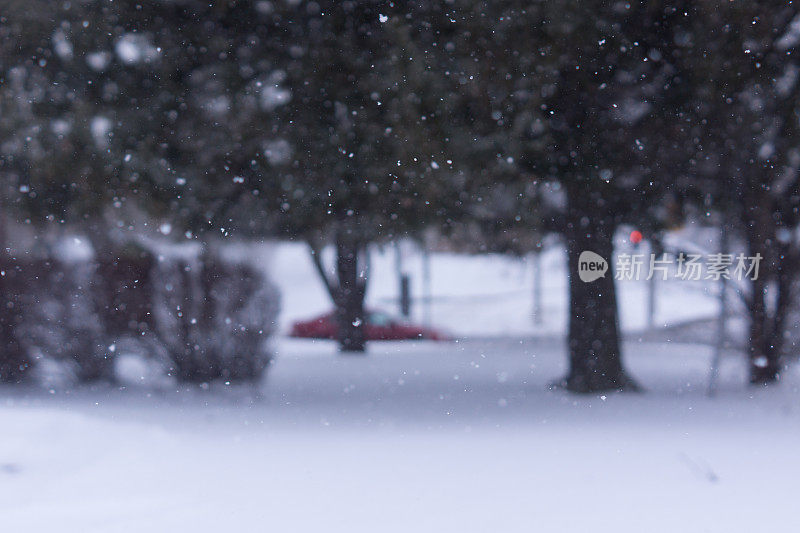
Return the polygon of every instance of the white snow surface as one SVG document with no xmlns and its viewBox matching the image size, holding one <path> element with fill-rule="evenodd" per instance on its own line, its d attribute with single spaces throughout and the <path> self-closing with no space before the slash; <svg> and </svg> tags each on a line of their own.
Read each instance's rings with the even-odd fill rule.
<svg viewBox="0 0 800 533">
<path fill-rule="evenodd" d="M 624 347 L 627 366 L 646 391 L 641 393 L 576 396 L 549 386 L 566 372 L 563 336 L 565 279 L 559 251 L 545 253 L 544 263 L 554 265 L 545 293 L 547 315 L 543 326 L 530 326 L 530 266 L 500 257 L 433 256 L 433 293 L 445 297 L 434 303 L 433 322 L 465 337 L 452 343 L 408 342 L 372 343 L 366 356 L 341 356 L 331 342 L 278 338 L 274 363 L 265 381 L 257 386 L 182 387 L 158 380 L 137 385 L 88 387 L 0 386 L 0 532 L 219 532 L 223 531 L 474 532 L 560 531 L 589 532 L 703 532 L 800 531 L 800 518 L 796 510 L 800 434 L 799 375 L 794 368 L 777 387 L 767 390 L 746 388 L 742 356 L 730 352 L 723 361 L 717 396 L 705 395 L 711 347 L 676 342 L 645 342 L 630 333 Z M 324 293 L 299 244 L 275 248 L 270 266 L 284 291 L 284 325 L 328 308 Z M 713 311 L 713 299 L 700 293 L 686 305 L 666 296 L 658 316 L 666 321 Z M 390 252 L 376 257 L 370 302 L 394 295 Z M 640 289 L 623 284 L 623 319 L 629 332 L 636 330 Z M 127 373 L 140 371 L 128 361 Z"/>
<path fill-rule="evenodd" d="M 562 247 L 554 246 L 541 253 L 543 307 L 539 324 L 534 319 L 534 262 L 531 256 L 520 258 L 492 254 L 468 256 L 452 253 L 431 253 L 431 285 L 430 324 L 459 337 L 484 337 L 537 334 L 563 334 L 567 323 L 567 294 L 566 253 Z M 331 303 L 304 244 L 296 243 L 264 248 L 264 259 L 283 294 L 281 325 L 286 332 L 293 321 L 308 319 L 332 309 Z M 715 317 L 717 308 L 717 285 L 712 281 L 682 281 L 670 278 L 657 282 L 655 323 L 659 326 L 675 325 L 698 319 Z M 394 249 L 387 247 L 372 251 L 366 306 L 397 313 L 398 285 Z M 648 282 L 643 279 L 618 281 L 622 330 L 630 333 L 641 332 L 647 328 L 647 304 Z M 416 303 L 412 307 L 412 320 L 422 324 L 426 318 L 424 311 L 423 255 L 413 246 L 406 242 L 402 247 L 403 271 L 410 275 L 412 295 Z M 629 250 L 619 243 L 617 249 L 625 252 L 649 255 L 649 249 Z M 332 250 L 328 249 L 325 256 L 327 264 L 333 265 Z"/>
<path fill-rule="evenodd" d="M 257 389 L 218 386 L 210 389 L 141 388 L 59 391 L 6 387 L 0 390 L 0 508 L 5 532 L 249 531 L 623 531 L 796 531 L 800 523 L 795 507 L 800 431 L 796 374 L 774 390 L 746 390 L 741 366 L 730 360 L 723 369 L 722 389 L 714 399 L 704 396 L 708 349 L 681 345 L 627 343 L 629 368 L 647 390 L 645 394 L 573 395 L 547 386 L 564 371 L 564 346 L 557 339 L 531 338 L 434 344 L 426 342 L 373 344 L 367 356 L 339 356 L 331 343 L 281 340 L 279 355 L 266 382 Z"/>
</svg>

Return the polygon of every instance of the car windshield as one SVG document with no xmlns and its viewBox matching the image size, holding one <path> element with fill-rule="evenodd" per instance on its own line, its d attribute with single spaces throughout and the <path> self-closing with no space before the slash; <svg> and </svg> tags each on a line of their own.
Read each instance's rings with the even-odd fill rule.
<svg viewBox="0 0 800 533">
<path fill-rule="evenodd" d="M 369 323 L 374 326 L 383 327 L 390 326 L 395 322 L 393 318 L 387 314 L 379 312 L 372 312 L 369 316 Z"/>
</svg>

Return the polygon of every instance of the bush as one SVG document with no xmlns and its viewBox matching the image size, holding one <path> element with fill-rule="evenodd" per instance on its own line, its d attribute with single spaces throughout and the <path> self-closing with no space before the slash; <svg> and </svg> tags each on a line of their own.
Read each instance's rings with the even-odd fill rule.
<svg viewBox="0 0 800 533">
<path fill-rule="evenodd" d="M 278 291 L 259 270 L 248 264 L 223 259 L 218 253 L 206 253 L 193 258 L 165 258 L 158 263 L 154 296 L 154 313 L 157 332 L 171 357 L 174 374 L 178 380 L 188 382 L 206 382 L 214 380 L 237 382 L 258 380 L 272 358 L 267 341 L 274 331 L 279 307 Z"/>
<path fill-rule="evenodd" d="M 23 261 L 15 260 L 4 293 L 5 297 L 13 300 L 17 315 L 12 334 L 19 346 L 27 367 L 31 367 L 34 355 L 40 355 L 70 364 L 77 378 L 82 381 L 94 381 L 113 377 L 113 361 L 105 347 L 103 329 L 91 291 L 91 283 L 95 276 L 95 268 L 91 263 L 32 258 Z"/>
<path fill-rule="evenodd" d="M 278 291 L 257 268 L 242 261 L 223 260 L 219 253 L 194 254 L 156 258 L 154 253 L 140 246 L 127 246 L 95 253 L 95 259 L 71 261 L 35 258 L 20 260 L 7 257 L 0 260 L 0 381 L 18 383 L 33 366 L 37 356 L 42 356 L 70 364 L 79 381 L 114 380 L 114 346 L 133 343 L 135 351 L 161 359 L 170 374 L 184 382 L 233 381 L 253 381 L 261 377 L 271 358 L 267 341 L 274 331 L 279 307 Z"/>
<path fill-rule="evenodd" d="M 163 342 L 159 339 L 155 329 L 153 310 L 154 277 L 157 260 L 153 252 L 139 245 L 129 243 L 124 246 L 116 246 L 109 249 L 101 249 L 95 253 L 96 275 L 92 283 L 92 293 L 100 313 L 106 346 L 114 346 L 114 354 L 122 346 L 135 352 L 160 361 L 165 367 L 169 367 L 169 359 L 164 352 Z"/>
</svg>

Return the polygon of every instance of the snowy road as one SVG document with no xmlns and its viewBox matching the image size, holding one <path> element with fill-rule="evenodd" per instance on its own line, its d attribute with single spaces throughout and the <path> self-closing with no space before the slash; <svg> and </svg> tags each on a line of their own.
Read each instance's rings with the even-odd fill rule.
<svg viewBox="0 0 800 533">
<path fill-rule="evenodd" d="M 563 370 L 563 346 L 559 340 L 510 339 L 452 344 L 374 344 L 368 357 L 337 357 L 331 344 L 281 340 L 278 359 L 262 389 L 171 390 L 145 387 L 71 392 L 0 388 L 0 530 L 12 532 L 233 531 L 715 531 L 798 531 L 800 518 L 793 509 L 798 495 L 800 426 L 796 375 L 775 390 L 750 392 L 742 387 L 742 370 L 732 359 L 724 364 L 720 396 L 708 400 L 703 392 L 708 353 L 705 347 L 628 343 L 629 368 L 649 391 L 645 394 L 578 397 L 546 388 Z"/>
</svg>

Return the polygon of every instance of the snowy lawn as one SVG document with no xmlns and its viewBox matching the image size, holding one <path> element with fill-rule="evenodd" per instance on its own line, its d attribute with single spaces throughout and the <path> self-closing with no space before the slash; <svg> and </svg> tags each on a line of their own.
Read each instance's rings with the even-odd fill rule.
<svg viewBox="0 0 800 533">
<path fill-rule="evenodd" d="M 446 253 L 431 253 L 431 295 L 430 316 L 431 324 L 457 336 L 476 337 L 519 335 L 557 335 L 566 331 L 568 299 L 566 253 L 560 245 L 544 250 L 540 263 L 542 270 L 542 314 L 540 323 L 534 322 L 534 265 L 531 257 L 521 258 L 491 254 L 474 256 Z M 263 249 L 264 260 L 283 295 L 281 318 L 281 328 L 287 332 L 294 321 L 308 319 L 332 309 L 330 299 L 310 259 L 307 247 L 299 243 L 280 243 Z M 717 308 L 716 285 L 713 281 L 684 281 L 671 279 L 658 283 L 655 316 L 657 326 L 672 325 L 715 316 Z M 374 248 L 371 253 L 371 268 L 366 302 L 368 307 L 396 313 L 398 292 L 394 250 L 390 248 Z M 625 332 L 643 331 L 646 327 L 648 281 L 618 281 L 621 325 Z M 411 276 L 411 290 L 416 303 L 412 307 L 412 319 L 422 323 L 426 318 L 421 301 L 425 298 L 423 257 L 416 248 L 407 244 L 403 246 L 403 270 Z M 619 244 L 620 250 L 631 252 Z M 324 257 L 331 264 L 333 257 Z M 650 253 L 644 247 L 640 253 Z"/>
<path fill-rule="evenodd" d="M 209 390 L 135 386 L 69 392 L 36 388 L 0 387 L 0 532 L 280 531 L 527 531 L 667 531 L 799 531 L 800 517 L 796 509 L 800 471 L 800 414 L 795 373 L 773 390 L 748 391 L 743 384 L 744 369 L 732 358 L 724 362 L 719 395 L 707 399 L 704 391 L 709 352 L 704 346 L 628 342 L 626 347 L 630 369 L 648 391 L 644 394 L 576 396 L 546 387 L 564 370 L 564 343 L 552 337 L 451 343 L 375 343 L 366 357 L 336 355 L 333 343 L 280 340 L 279 356 L 261 388 L 216 387 Z"/>
</svg>

